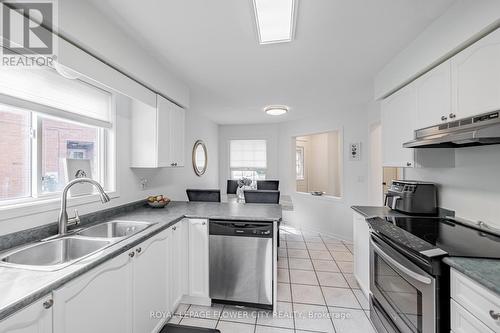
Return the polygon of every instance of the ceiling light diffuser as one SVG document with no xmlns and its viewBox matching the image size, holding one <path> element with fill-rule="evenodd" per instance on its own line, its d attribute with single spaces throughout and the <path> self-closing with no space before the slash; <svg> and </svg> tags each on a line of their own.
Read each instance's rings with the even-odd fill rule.
<svg viewBox="0 0 500 333">
<path fill-rule="evenodd" d="M 293 38 L 295 17 L 296 1 L 298 0 L 253 0 L 258 34 L 260 43 L 262 44 L 286 42 L 290 42 Z"/>
<path fill-rule="evenodd" d="M 289 111 L 289 108 L 287 106 L 281 105 L 273 105 L 265 108 L 264 110 L 266 113 L 266 114 L 274 116 L 279 116 L 285 114 Z"/>
</svg>

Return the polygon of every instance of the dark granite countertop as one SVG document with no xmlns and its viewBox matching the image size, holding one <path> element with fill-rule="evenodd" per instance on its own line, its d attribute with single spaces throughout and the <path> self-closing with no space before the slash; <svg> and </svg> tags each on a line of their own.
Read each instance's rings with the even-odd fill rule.
<svg viewBox="0 0 500 333">
<path fill-rule="evenodd" d="M 366 218 L 375 217 L 400 217 L 409 216 L 402 213 L 392 210 L 389 208 L 385 206 L 352 206 L 351 208 L 358 213 L 366 217 Z"/>
<path fill-rule="evenodd" d="M 166 229 L 184 218 L 224 219 L 229 220 L 258 221 L 272 222 L 281 220 L 281 207 L 277 205 L 229 203 L 217 203 L 173 202 L 163 209 L 153 209 L 134 203 L 135 207 L 131 210 L 124 206 L 110 209 L 104 212 L 100 220 L 98 213 L 92 214 L 88 225 L 104 222 L 111 219 L 131 220 L 157 223 L 125 240 L 120 241 L 101 251 L 60 270 L 54 271 L 39 271 L 22 269 L 4 266 L 0 266 L 0 316 L 1 320 L 50 293 L 71 280 L 87 272 L 100 264 L 113 258 Z M 36 232 L 42 232 L 46 238 L 48 232 L 40 228 L 26 231 L 30 237 L 23 237 L 20 232 L 13 236 L 8 235 L 0 237 L 0 241 L 10 244 L 16 243 L 10 237 L 25 239 L 36 236 Z"/>
<path fill-rule="evenodd" d="M 466 258 L 464 257 L 448 257 L 443 260 L 446 264 L 474 280 L 485 287 L 498 294 L 500 294 L 500 260 L 496 259 Z"/>
</svg>

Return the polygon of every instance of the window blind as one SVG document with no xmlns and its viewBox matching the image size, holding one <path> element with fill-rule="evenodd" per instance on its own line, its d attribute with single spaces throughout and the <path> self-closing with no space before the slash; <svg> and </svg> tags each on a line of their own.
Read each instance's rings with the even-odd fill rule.
<svg viewBox="0 0 500 333">
<path fill-rule="evenodd" d="M 265 169 L 267 166 L 266 140 L 230 140 L 230 168 L 249 168 L 253 169 L 260 168 Z"/>
<path fill-rule="evenodd" d="M 78 79 L 66 79 L 52 68 L 46 67 L 29 68 L 25 67 L 11 67 L 1 66 L 0 71 L 0 102 L 63 118 L 95 126 L 110 128 L 112 124 L 110 112 L 111 100 L 111 93 Z"/>
</svg>

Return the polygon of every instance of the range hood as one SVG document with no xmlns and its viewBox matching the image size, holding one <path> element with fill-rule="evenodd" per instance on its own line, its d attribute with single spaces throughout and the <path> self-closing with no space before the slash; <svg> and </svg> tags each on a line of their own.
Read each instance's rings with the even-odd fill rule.
<svg viewBox="0 0 500 333">
<path fill-rule="evenodd" d="M 479 115 L 421 129 L 415 131 L 415 139 L 403 144 L 403 148 L 456 148 L 485 145 L 500 144 L 500 124 L 499 111 Z"/>
</svg>

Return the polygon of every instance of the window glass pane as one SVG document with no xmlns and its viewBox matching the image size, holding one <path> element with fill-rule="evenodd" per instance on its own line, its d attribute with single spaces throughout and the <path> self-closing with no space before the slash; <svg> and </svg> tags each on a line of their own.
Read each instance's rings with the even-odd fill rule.
<svg viewBox="0 0 500 333">
<path fill-rule="evenodd" d="M 231 170 L 231 179 L 236 180 L 238 180 L 242 178 L 250 178 L 253 182 L 252 186 L 253 185 L 255 185 L 257 180 L 265 180 L 266 178 L 266 171 L 264 170 L 233 170 L 235 169 Z"/>
<path fill-rule="evenodd" d="M 98 157 L 98 129 L 60 120 L 48 118 L 42 118 L 41 122 L 42 144 L 41 168 L 42 176 L 42 193 L 62 191 L 66 183 L 65 178 L 65 158 L 69 159 L 90 160 L 90 175 L 86 174 L 95 180 L 99 180 Z"/>
<path fill-rule="evenodd" d="M 304 148 L 302 147 L 297 147 L 296 152 L 296 174 L 297 180 L 303 180 L 304 178 Z"/>
<path fill-rule="evenodd" d="M 9 108 L 0 106 L 0 200 L 4 200 L 27 197 L 31 196 L 31 140 L 30 135 L 31 121 L 30 112 L 9 110 Z"/>
</svg>

